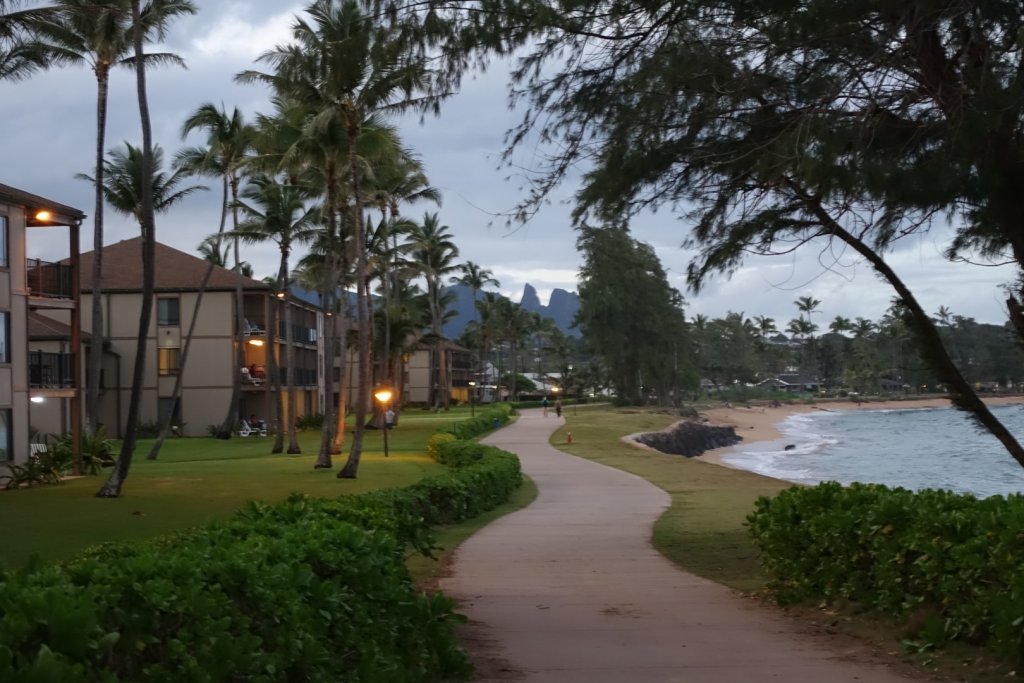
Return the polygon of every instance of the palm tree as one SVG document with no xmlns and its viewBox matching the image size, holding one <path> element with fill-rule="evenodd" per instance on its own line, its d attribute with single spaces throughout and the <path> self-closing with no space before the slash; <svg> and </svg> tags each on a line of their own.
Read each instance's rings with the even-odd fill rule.
<svg viewBox="0 0 1024 683">
<path fill-rule="evenodd" d="M 217 246 L 224 232 L 229 207 L 232 215 L 232 229 L 238 226 L 238 199 L 242 168 L 252 144 L 254 129 L 246 123 L 240 111 L 236 107 L 229 116 L 224 108 L 218 109 L 212 104 L 204 103 L 184 121 L 181 133 L 183 139 L 193 131 L 205 131 L 207 135 L 206 147 L 183 148 L 176 156 L 176 166 L 189 173 L 222 178 L 222 205 Z M 236 276 L 235 307 L 235 356 L 231 398 L 227 413 L 216 435 L 219 439 L 229 439 L 238 421 L 238 408 L 241 392 L 241 376 L 236 370 L 244 365 L 244 304 L 242 286 L 244 274 L 240 257 L 237 237 L 234 241 L 234 255 Z"/>
<path fill-rule="evenodd" d="M 143 151 L 126 142 L 124 150 L 118 149 L 111 150 L 104 162 L 104 198 L 118 212 L 129 215 L 142 225 Z M 163 213 L 194 192 L 209 189 L 200 185 L 180 187 L 186 174 L 180 170 L 174 171 L 170 175 L 158 170 L 163 167 L 163 151 L 157 144 L 153 149 L 152 196 L 153 212 Z M 175 401 L 180 397 L 182 378 L 187 360 L 197 317 L 195 313 L 184 342 L 172 396 Z M 150 461 L 156 459 L 166 437 L 174 411 L 169 411 L 163 418 L 160 431 L 157 439 L 147 456 Z M 200 287 L 196 305 L 197 310 L 214 265 L 211 261 Z M 95 183 L 95 178 L 84 174 L 78 174 L 78 178 Z"/>
<path fill-rule="evenodd" d="M 261 174 L 252 178 L 240 194 L 244 200 L 239 206 L 246 219 L 235 230 L 235 235 L 248 244 L 257 244 L 269 241 L 276 243 L 281 255 L 275 287 L 278 296 L 285 302 L 285 343 L 287 372 L 284 379 L 284 387 L 287 394 L 287 417 L 277 423 L 286 425 L 289 443 L 287 451 L 290 455 L 301 453 L 295 425 L 295 392 L 294 388 L 295 364 L 292 324 L 292 309 L 287 300 L 290 289 L 289 272 L 289 259 L 294 245 L 309 242 L 315 234 L 318 210 L 304 207 L 309 194 L 308 190 L 281 182 L 272 176 Z M 278 429 L 272 452 L 279 453 L 283 448 L 283 429 Z M 268 359 L 276 365 L 274 343 L 268 353 Z M 276 336 L 276 320 L 274 325 L 268 326 Z M 276 403 L 280 412 L 281 400 Z"/>
<path fill-rule="evenodd" d="M 832 333 L 842 335 L 847 332 L 852 331 L 854 326 L 851 320 L 842 316 L 836 316 L 834 320 L 830 323 L 829 328 Z"/>
<path fill-rule="evenodd" d="M 459 267 L 454 261 L 458 256 L 458 249 L 452 241 L 448 226 L 440 224 L 438 215 L 429 213 L 424 216 L 423 223 L 415 227 L 410 235 L 411 260 L 418 265 L 419 271 L 426 281 L 434 349 L 432 356 L 432 406 L 435 411 L 441 408 L 448 409 L 449 405 L 447 354 L 443 349 L 443 338 L 442 325 L 445 314 L 442 281 Z"/>
<path fill-rule="evenodd" d="M 392 404 L 401 405 L 401 384 L 392 364 L 393 330 L 388 318 L 393 309 L 402 310 L 402 302 L 400 298 L 403 291 L 400 280 L 402 274 L 399 259 L 403 250 L 398 243 L 399 236 L 408 233 L 415 223 L 400 218 L 399 208 L 401 204 L 426 200 L 441 205 L 440 191 L 430 185 L 420 162 L 408 150 L 400 149 L 390 163 L 380 164 L 373 169 L 372 188 L 369 194 L 378 207 L 387 226 L 383 248 L 380 253 L 387 255 L 382 262 L 381 277 L 385 319 L 384 332 L 384 356 L 386 365 L 383 380 L 393 388 Z M 389 236 L 391 241 L 389 246 L 387 242 Z"/>
<path fill-rule="evenodd" d="M 140 206 L 137 212 L 142 236 L 142 262 L 143 268 L 142 301 L 131 390 L 126 418 L 127 428 L 118 460 L 109 478 L 97 493 L 97 497 L 119 497 L 128 473 L 134 453 L 137 438 L 140 408 L 144 386 L 144 376 L 148 330 L 151 321 L 155 284 L 155 233 L 156 229 L 154 213 L 156 181 L 154 175 L 156 156 L 153 141 L 146 82 L 146 68 L 143 49 L 145 33 L 139 0 L 131 0 L 134 51 L 136 62 L 136 88 L 142 137 L 139 191 Z"/>
<path fill-rule="evenodd" d="M 413 94 L 425 88 L 428 75 L 424 60 L 408 58 L 406 44 L 379 30 L 373 18 L 364 15 L 354 0 L 317 0 L 306 9 L 311 20 L 297 19 L 292 27 L 294 43 L 267 52 L 258 59 L 274 66 L 274 74 L 246 72 L 238 76 L 243 81 L 261 80 L 273 86 L 277 92 L 308 105 L 315 113 L 308 126 L 313 129 L 339 129 L 347 136 L 347 153 L 343 166 L 332 166 L 332 178 L 325 177 L 327 194 L 325 210 L 333 221 L 341 206 L 336 188 L 342 177 L 346 180 L 355 235 L 357 302 L 360 321 L 358 351 L 358 385 L 355 428 L 348 462 L 337 476 L 348 479 L 356 476 L 361 453 L 367 407 L 370 355 L 366 280 L 367 262 L 363 218 L 365 165 L 359 160 L 357 143 L 365 126 L 376 114 L 401 112 L 413 108 L 427 109 L 434 103 L 428 98 L 413 99 Z"/>
<path fill-rule="evenodd" d="M 94 73 L 97 85 L 94 182 L 95 186 L 94 230 L 93 243 L 91 329 L 99 336 L 103 328 L 102 294 L 100 276 L 102 270 L 104 230 L 104 154 L 110 70 L 117 66 L 133 66 L 136 61 L 133 48 L 132 6 L 124 0 L 57 0 L 51 20 L 37 22 L 34 29 L 48 54 L 62 63 L 89 65 Z M 194 5 L 187 0 L 154 0 L 141 9 L 141 29 L 144 39 L 162 39 L 168 22 L 175 17 L 196 12 Z M 86 418 L 88 431 L 95 429 L 103 344 L 90 344 L 88 355 L 86 389 Z M 144 56 L 146 65 L 163 64 L 185 65 L 179 56 L 167 53 L 151 53 Z"/>
<path fill-rule="evenodd" d="M 794 303 L 797 307 L 800 313 L 802 319 L 804 314 L 806 314 L 808 323 L 811 321 L 811 314 L 815 312 L 820 312 L 818 307 L 822 302 L 810 296 L 804 296 L 798 298 Z"/>
<path fill-rule="evenodd" d="M 35 31 L 37 25 L 55 20 L 59 8 L 52 6 L 12 11 L 20 4 L 13 0 L 9 1 L 0 0 L 0 60 L 0 80 L 18 81 L 27 78 L 36 72 L 48 67 L 55 61 L 60 61 L 58 56 L 54 55 L 45 43 L 39 41 Z"/>
<path fill-rule="evenodd" d="M 471 288 L 474 309 L 477 323 L 479 323 L 479 312 L 477 308 L 478 300 L 478 293 L 485 287 L 489 285 L 500 288 L 500 282 L 493 277 L 493 273 L 472 261 L 468 261 L 460 266 L 461 276 L 450 278 L 450 283 L 463 285 Z M 479 375 L 482 352 L 482 348 L 477 348 L 477 375 Z"/>
</svg>

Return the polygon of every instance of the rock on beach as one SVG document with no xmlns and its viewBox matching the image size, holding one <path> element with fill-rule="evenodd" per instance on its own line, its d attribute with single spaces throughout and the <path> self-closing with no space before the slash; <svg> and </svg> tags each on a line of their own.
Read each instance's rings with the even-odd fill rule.
<svg viewBox="0 0 1024 683">
<path fill-rule="evenodd" d="M 667 431 L 646 433 L 635 436 L 635 440 L 654 449 L 664 453 L 693 457 L 698 456 L 709 450 L 735 445 L 742 441 L 742 437 L 736 434 L 735 427 L 713 426 L 691 421 L 682 421 Z"/>
</svg>

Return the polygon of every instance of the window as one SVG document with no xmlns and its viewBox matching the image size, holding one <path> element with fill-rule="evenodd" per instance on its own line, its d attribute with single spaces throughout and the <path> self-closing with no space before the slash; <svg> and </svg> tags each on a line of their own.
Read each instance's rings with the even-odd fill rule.
<svg viewBox="0 0 1024 683">
<path fill-rule="evenodd" d="M 179 319 L 179 299 L 176 297 L 160 297 L 157 302 L 158 304 L 158 325 L 163 326 L 177 326 L 180 324 Z"/>
<path fill-rule="evenodd" d="M 13 459 L 12 417 L 12 409 L 0 409 L 0 461 L 9 461 Z"/>
<path fill-rule="evenodd" d="M 173 376 L 179 374 L 180 364 L 180 349 L 176 347 L 162 347 L 158 349 L 158 374 L 161 376 Z"/>
<path fill-rule="evenodd" d="M 0 313 L 0 363 L 11 363 L 10 353 L 11 341 L 10 318 L 10 312 L 4 311 Z"/>
<path fill-rule="evenodd" d="M 0 215 L 0 267 L 9 267 L 8 248 L 8 220 L 6 216 Z"/>
</svg>

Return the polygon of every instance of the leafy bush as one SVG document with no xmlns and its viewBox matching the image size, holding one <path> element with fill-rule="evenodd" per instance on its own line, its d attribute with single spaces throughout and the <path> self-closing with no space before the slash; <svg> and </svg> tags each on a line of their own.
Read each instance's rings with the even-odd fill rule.
<svg viewBox="0 0 1024 683">
<path fill-rule="evenodd" d="M 452 434 L 458 439 L 468 440 L 489 432 L 507 423 L 512 414 L 512 406 L 505 404 L 495 404 L 494 406 L 480 412 L 476 416 L 456 422 L 451 427 L 443 428 L 440 432 Z"/>
<path fill-rule="evenodd" d="M 296 418 L 296 428 L 300 430 L 318 430 L 322 428 L 324 419 L 323 413 L 309 413 Z"/>
<path fill-rule="evenodd" d="M 937 646 L 948 640 L 959 639 L 984 644 L 1003 655 L 1024 662 L 1024 570 L 1019 561 L 1024 552 L 1024 495 L 996 496 L 985 499 L 939 490 L 912 491 L 869 484 L 841 485 L 831 482 L 814 487 L 789 489 L 772 498 L 761 498 L 747 521 L 778 599 L 783 602 L 808 600 L 851 600 L 903 619 L 913 616 L 922 624 L 914 646 Z"/>
<path fill-rule="evenodd" d="M 517 457 L 478 443 L 451 441 L 439 444 L 440 459 L 460 463 L 448 473 L 406 487 L 323 501 L 296 494 L 279 504 L 252 503 L 230 520 L 142 544 L 106 544 L 63 566 L 33 567 L 18 573 L 0 573 L 0 681 L 136 681 L 140 682 L 274 680 L 403 682 L 466 679 L 470 665 L 458 649 L 452 626 L 459 620 L 448 597 L 417 593 L 407 573 L 403 558 L 408 547 L 429 554 L 434 546 L 430 527 L 472 517 L 505 501 L 522 480 Z"/>
<path fill-rule="evenodd" d="M 439 447 L 444 443 L 457 440 L 454 434 L 447 432 L 437 432 L 428 439 L 427 446 L 427 452 L 430 457 L 436 461 L 439 461 L 438 452 Z"/>
<path fill-rule="evenodd" d="M 82 471 L 93 475 L 98 474 L 101 468 L 111 466 L 117 461 L 114 454 L 116 447 L 116 440 L 108 437 L 104 428 L 100 427 L 92 435 L 83 431 L 80 440 L 80 452 L 82 463 Z M 59 436 L 50 435 L 54 442 L 49 449 L 70 463 L 73 458 L 73 439 L 71 433 L 65 433 Z"/>
</svg>

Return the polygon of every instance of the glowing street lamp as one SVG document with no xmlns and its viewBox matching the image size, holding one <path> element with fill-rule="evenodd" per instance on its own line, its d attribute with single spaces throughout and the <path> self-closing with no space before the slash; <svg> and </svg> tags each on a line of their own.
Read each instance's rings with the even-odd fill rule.
<svg viewBox="0 0 1024 683">
<path fill-rule="evenodd" d="M 474 396 L 475 388 L 477 383 L 472 380 L 468 381 L 469 391 L 469 399 L 471 407 L 471 417 L 475 417 L 475 411 Z"/>
<path fill-rule="evenodd" d="M 393 392 L 387 388 L 379 388 L 374 393 L 374 398 L 381 404 L 382 410 L 386 411 Z M 389 457 L 388 441 L 388 422 L 385 416 L 383 431 L 384 455 L 385 457 Z"/>
</svg>

